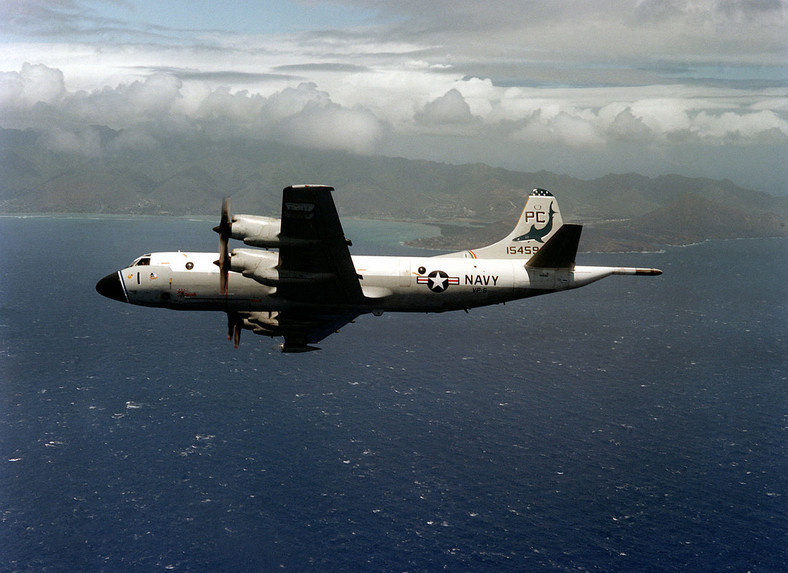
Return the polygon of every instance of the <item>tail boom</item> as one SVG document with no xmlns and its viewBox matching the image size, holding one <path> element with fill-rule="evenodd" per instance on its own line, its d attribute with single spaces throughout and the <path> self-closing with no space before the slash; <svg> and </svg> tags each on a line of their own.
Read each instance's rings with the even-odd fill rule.
<svg viewBox="0 0 788 573">
<path fill-rule="evenodd" d="M 569 283 L 569 288 L 576 288 L 581 287 L 613 275 L 655 276 L 662 275 L 662 270 L 651 268 L 604 267 L 598 266 L 581 266 L 577 265 L 572 272 L 572 277 Z"/>
<path fill-rule="evenodd" d="M 662 270 L 654 268 L 618 268 L 611 274 L 620 275 L 626 275 L 649 276 L 657 276 L 662 274 L 664 272 Z"/>
</svg>

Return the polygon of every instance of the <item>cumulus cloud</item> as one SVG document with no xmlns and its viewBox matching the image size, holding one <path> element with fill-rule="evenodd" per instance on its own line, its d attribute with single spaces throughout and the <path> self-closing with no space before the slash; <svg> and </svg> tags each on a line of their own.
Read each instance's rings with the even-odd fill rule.
<svg viewBox="0 0 788 573">
<path fill-rule="evenodd" d="M 55 104 L 64 98 L 66 91 L 63 74 L 60 70 L 50 68 L 42 64 L 32 65 L 28 63 L 24 63 L 20 71 L 0 72 L 0 108 L 8 110 L 17 110 L 30 108 L 37 103 Z"/>
<path fill-rule="evenodd" d="M 451 133 L 466 133 L 480 125 L 480 119 L 474 116 L 469 105 L 461 93 L 456 89 L 451 89 L 442 96 L 428 103 L 419 111 L 414 114 L 414 119 L 417 125 L 421 125 L 438 132 L 446 134 Z"/>
<path fill-rule="evenodd" d="M 652 139 L 653 134 L 652 130 L 648 127 L 642 119 L 634 115 L 631 108 L 628 106 L 622 110 L 615 114 L 609 123 L 607 128 L 607 132 L 613 139 L 627 141 L 647 141 Z M 599 116 L 605 116 L 604 109 Z"/>
<path fill-rule="evenodd" d="M 732 143 L 746 141 L 757 143 L 788 143 L 788 122 L 770 111 L 762 111 L 750 113 L 739 114 L 727 112 L 717 115 L 703 111 L 698 114 L 692 124 L 693 131 L 699 138 L 722 143 Z"/>
<path fill-rule="evenodd" d="M 181 98 L 182 82 L 170 74 L 156 73 L 142 80 L 90 92 L 77 92 L 64 99 L 62 109 L 70 115 L 82 121 L 121 127 L 134 124 L 141 118 L 145 118 L 149 121 L 157 121 L 171 116 L 177 103 Z"/>
<path fill-rule="evenodd" d="M 281 141 L 289 143 L 309 147 L 325 149 L 338 149 L 362 153 L 368 153 L 374 150 L 383 133 L 383 125 L 371 112 L 359 109 L 352 110 L 333 104 L 321 106 L 308 106 L 298 113 L 291 116 L 277 126 Z"/>
<path fill-rule="evenodd" d="M 444 95 L 426 104 L 424 109 L 416 114 L 417 121 L 421 121 L 428 124 L 447 124 L 467 123 L 473 121 L 473 117 L 469 106 L 459 91 L 455 89 L 451 89 Z"/>
<path fill-rule="evenodd" d="M 251 94 L 246 90 L 234 93 L 227 87 L 221 87 L 215 90 L 206 92 L 194 111 L 194 117 L 216 120 L 223 120 L 231 122 L 238 122 L 249 121 L 260 115 L 262 107 L 266 104 L 262 96 Z M 188 109 L 183 109 L 184 113 L 189 113 Z"/>
<path fill-rule="evenodd" d="M 102 125 L 132 133 L 115 145 L 149 145 L 161 135 L 206 133 L 214 137 L 246 137 L 277 140 L 310 147 L 342 149 L 362 153 L 375 152 L 392 129 L 404 135 L 476 136 L 514 142 L 561 144 L 578 148 L 600 147 L 615 141 L 685 142 L 690 141 L 744 145 L 749 143 L 784 142 L 788 136 L 786 110 L 779 97 L 770 109 L 765 93 L 742 102 L 738 91 L 700 95 L 686 91 L 675 96 L 653 95 L 650 89 L 618 91 L 618 101 L 606 102 L 597 89 L 541 90 L 499 87 L 476 78 L 453 79 L 441 75 L 437 85 L 454 84 L 440 96 L 421 102 L 429 85 L 430 72 L 426 72 L 421 92 L 414 90 L 409 101 L 399 103 L 402 113 L 393 123 L 381 109 L 384 92 L 374 92 L 368 101 L 358 94 L 348 102 L 339 102 L 314 82 L 304 82 L 265 96 L 245 90 L 234 91 L 228 86 L 211 87 L 201 82 L 187 82 L 171 73 L 155 72 L 139 80 L 89 91 L 66 91 L 63 72 L 43 65 L 25 64 L 19 72 L 0 73 L 0 102 L 5 127 L 34 126 L 52 131 L 48 142 L 54 149 L 81 148 L 93 154 L 100 145 L 83 126 Z M 407 96 L 399 91 L 395 96 L 400 100 Z M 469 99 L 478 112 L 474 114 Z"/>
<path fill-rule="evenodd" d="M 524 121 L 524 125 L 515 131 L 511 137 L 516 141 L 525 141 L 533 144 L 546 143 L 556 143 L 576 147 L 594 147 L 604 144 L 604 139 L 598 131 L 593 121 L 562 111 L 555 115 L 545 117 L 538 110 L 532 117 Z"/>
<path fill-rule="evenodd" d="M 274 94 L 268 98 L 266 106 L 268 113 L 275 119 L 282 119 L 294 116 L 306 108 L 318 109 L 323 108 L 331 104 L 331 99 L 328 93 L 318 89 L 316 83 L 302 83 L 296 88 L 287 88 Z"/>
<path fill-rule="evenodd" d="M 361 153 L 372 153 L 386 130 L 385 123 L 364 107 L 348 108 L 333 102 L 329 94 L 312 83 L 303 83 L 294 88 L 286 88 L 267 97 L 245 91 L 233 92 L 227 87 L 212 89 L 185 89 L 182 81 L 172 74 L 155 73 L 142 80 L 87 92 L 83 91 L 70 93 L 65 90 L 62 72 L 42 66 L 25 65 L 21 72 L 0 74 L 0 123 L 5 127 L 34 127 L 46 132 L 42 142 L 49 148 L 60 151 L 79 151 L 94 156 L 102 150 L 102 139 L 93 125 L 107 126 L 122 133 L 111 140 L 112 150 L 153 147 L 163 135 L 206 133 L 215 137 L 243 137 L 276 140 L 308 147 L 346 150 Z"/>
</svg>

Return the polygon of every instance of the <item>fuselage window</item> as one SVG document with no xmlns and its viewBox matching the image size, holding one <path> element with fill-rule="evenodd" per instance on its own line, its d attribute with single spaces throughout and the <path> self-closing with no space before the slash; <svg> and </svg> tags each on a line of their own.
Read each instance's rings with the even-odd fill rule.
<svg viewBox="0 0 788 573">
<path fill-rule="evenodd" d="M 186 263 L 185 268 L 188 270 L 192 270 L 194 267 L 194 263 L 190 261 Z"/>
</svg>

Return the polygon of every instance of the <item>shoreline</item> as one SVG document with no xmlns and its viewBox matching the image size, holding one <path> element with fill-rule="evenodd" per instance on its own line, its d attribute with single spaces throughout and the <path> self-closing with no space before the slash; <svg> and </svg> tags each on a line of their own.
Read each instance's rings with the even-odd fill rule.
<svg viewBox="0 0 788 573">
<path fill-rule="evenodd" d="M 387 218 L 373 219 L 349 216 L 342 219 L 346 222 L 353 222 L 363 225 L 379 223 L 398 224 L 416 227 L 426 227 L 436 229 L 438 234 L 422 236 L 406 240 L 393 240 L 391 244 L 399 244 L 405 247 L 421 250 L 447 252 L 461 251 L 467 248 L 476 248 L 486 240 L 474 241 L 475 247 L 466 247 L 467 242 L 453 242 L 452 240 L 457 233 L 443 234 L 444 230 L 475 230 L 488 228 L 491 224 L 454 222 L 422 221 L 410 219 Z M 200 223 L 210 223 L 216 219 L 215 215 L 194 214 L 190 215 L 154 214 L 47 212 L 34 212 L 30 213 L 0 213 L 0 219 L 48 219 L 71 220 L 116 220 L 120 221 L 170 219 Z M 718 237 L 702 238 L 688 242 L 653 242 L 633 234 L 631 241 L 642 244 L 643 248 L 622 249 L 613 248 L 579 249 L 578 253 L 591 254 L 663 254 L 670 248 L 686 248 L 700 245 L 713 241 L 732 241 L 762 239 L 788 239 L 788 237 L 779 235 Z M 443 244 L 437 246 L 422 243 L 442 240 Z M 619 238 L 616 242 L 622 242 Z"/>
</svg>

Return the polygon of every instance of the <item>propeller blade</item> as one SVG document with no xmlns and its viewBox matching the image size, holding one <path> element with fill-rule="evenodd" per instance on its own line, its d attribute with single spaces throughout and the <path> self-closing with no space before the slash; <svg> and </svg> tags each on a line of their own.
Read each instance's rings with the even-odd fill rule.
<svg viewBox="0 0 788 573">
<path fill-rule="evenodd" d="M 228 319 L 228 340 L 233 340 L 234 348 L 238 348 L 239 344 L 243 321 L 241 317 L 234 313 L 229 312 L 227 313 Z"/>
<path fill-rule="evenodd" d="M 227 294 L 228 290 L 228 278 L 230 265 L 229 244 L 229 240 L 231 236 L 232 221 L 230 215 L 230 198 L 224 198 L 222 205 L 220 224 L 213 230 L 219 234 L 219 258 L 217 262 L 220 269 L 220 290 L 223 294 Z"/>
</svg>

